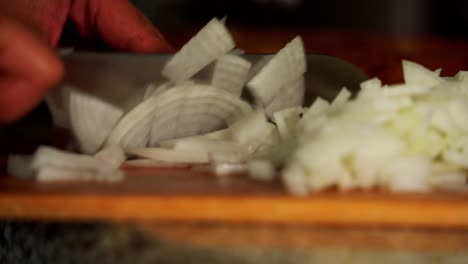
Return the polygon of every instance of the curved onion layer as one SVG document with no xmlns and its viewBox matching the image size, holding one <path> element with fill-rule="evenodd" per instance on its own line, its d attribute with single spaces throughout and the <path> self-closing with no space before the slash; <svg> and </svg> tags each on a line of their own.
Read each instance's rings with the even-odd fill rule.
<svg viewBox="0 0 468 264">
<path fill-rule="evenodd" d="M 270 104 L 265 107 L 265 111 L 267 115 L 271 118 L 275 112 L 290 108 L 297 107 L 302 107 L 304 99 L 305 93 L 305 78 L 302 76 L 297 79 L 291 82 L 282 87 L 278 93 L 273 99 Z"/>
<path fill-rule="evenodd" d="M 228 91 L 237 96 L 239 96 L 242 94 L 242 90 L 248 79 L 249 72 L 251 67 L 251 63 L 245 59 L 240 56 L 235 55 L 231 54 L 226 54 L 217 59 L 215 66 L 213 74 L 212 85 L 218 88 Z"/>
<path fill-rule="evenodd" d="M 292 81 L 296 80 L 306 72 L 306 59 L 303 44 L 300 37 L 296 37 L 281 50 L 249 81 L 247 85 L 254 98 L 260 103 L 265 106 L 271 103 L 274 97 L 280 92 L 281 88 Z"/>
<path fill-rule="evenodd" d="M 161 141 L 173 138 L 183 137 L 210 132 L 224 127 L 252 111 L 248 104 L 232 94 L 226 91 L 207 85 L 195 85 L 187 88 L 174 88 L 160 96 L 160 103 L 154 110 L 154 114 L 152 122 L 150 146 L 155 146 Z M 199 120 L 203 122 L 197 124 L 194 120 Z"/>
<path fill-rule="evenodd" d="M 178 142 L 182 142 L 186 140 L 198 139 L 202 139 L 223 140 L 229 140 L 231 137 L 231 133 L 228 127 L 224 129 L 222 129 L 212 132 L 206 134 L 193 136 L 176 138 L 168 140 L 161 141 L 159 142 L 159 146 L 165 148 L 173 148 Z"/>
<path fill-rule="evenodd" d="M 125 153 L 121 147 L 116 145 L 108 145 L 110 146 L 106 146 L 95 154 L 94 158 L 101 160 L 109 164 L 115 168 L 119 168 L 121 165 L 126 159 Z"/>
<path fill-rule="evenodd" d="M 378 187 L 397 192 L 425 192 L 435 188 L 446 190 L 466 190 L 468 161 L 468 84 L 461 73 L 449 78 L 441 78 L 438 74 L 414 63 L 403 61 L 403 67 L 406 83 L 401 85 L 383 86 L 378 79 L 371 79 L 361 84 L 361 90 L 356 98 L 351 100 L 349 91 L 343 90 L 331 104 L 319 98 L 304 114 L 298 125 L 298 144 L 283 173 L 283 180 L 292 193 L 299 195 L 334 187 L 344 190 L 359 188 L 364 189 Z"/>
<path fill-rule="evenodd" d="M 201 138 L 195 139 L 182 141 L 175 143 L 174 150 L 189 152 L 193 153 L 200 152 L 206 152 L 208 156 L 212 162 L 220 163 L 238 163 L 245 162 L 248 157 L 248 152 L 247 148 L 233 141 L 228 141 L 214 140 Z"/>
<path fill-rule="evenodd" d="M 209 163 L 209 158 L 208 153 L 204 151 L 190 152 L 171 149 L 157 148 L 137 148 L 128 150 L 128 153 L 135 156 L 140 157 L 146 158 L 157 161 L 175 163 L 189 163 L 193 164 L 202 163 Z"/>
<path fill-rule="evenodd" d="M 170 59 L 162 70 L 162 75 L 175 82 L 183 81 L 190 78 L 202 69 L 222 55 L 235 47 L 234 41 L 229 32 L 222 22 L 215 18 L 214 18 L 203 28 Z"/>
<path fill-rule="evenodd" d="M 92 154 L 96 152 L 104 142 L 123 114 L 123 110 L 100 99 L 76 90 L 71 89 L 69 97 L 69 103 L 71 126 L 74 134 L 78 142 L 80 150 L 84 153 Z"/>
</svg>

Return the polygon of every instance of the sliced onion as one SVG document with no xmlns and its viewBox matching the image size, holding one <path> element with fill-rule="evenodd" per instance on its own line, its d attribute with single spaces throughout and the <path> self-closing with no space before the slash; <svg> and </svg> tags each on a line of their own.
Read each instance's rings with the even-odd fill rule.
<svg viewBox="0 0 468 264">
<path fill-rule="evenodd" d="M 115 168 L 116 169 L 120 167 L 121 165 L 126 159 L 125 153 L 121 147 L 117 145 L 110 145 L 105 147 L 96 153 L 94 156 L 97 159 L 105 162 L 109 164 Z"/>
<path fill-rule="evenodd" d="M 115 171 L 115 167 L 110 164 L 104 163 L 102 161 L 98 160 L 91 156 L 71 153 L 59 150 L 51 147 L 41 146 L 35 153 L 30 167 L 34 170 L 38 170 L 45 167 L 53 167 L 62 169 L 66 170 L 67 169 L 75 171 L 85 171 L 93 173 L 104 174 L 112 173 Z"/>
<path fill-rule="evenodd" d="M 239 98 L 230 93 L 208 85 L 195 85 L 188 88 L 173 88 L 160 96 L 158 103 L 153 110 L 154 113 L 152 122 L 150 146 L 155 146 L 161 141 L 173 138 L 183 137 L 210 132 L 221 128 L 237 120 L 248 113 L 252 111 L 250 106 Z M 194 120 L 203 120 L 203 123 L 196 124 L 191 122 Z"/>
<path fill-rule="evenodd" d="M 224 140 L 229 140 L 231 137 L 231 132 L 228 128 L 226 129 L 222 129 L 212 132 L 206 134 L 187 137 L 184 137 L 167 140 L 161 141 L 159 142 L 159 146 L 165 148 L 173 148 L 178 142 L 182 142 L 187 140 L 200 139 Z"/>
<path fill-rule="evenodd" d="M 251 160 L 247 162 L 247 172 L 249 176 L 250 177 L 257 180 L 266 181 L 271 181 L 275 179 L 276 171 L 274 166 L 272 162 L 268 160 Z"/>
<path fill-rule="evenodd" d="M 305 93 L 305 78 L 302 76 L 297 79 L 283 86 L 275 97 L 270 104 L 267 105 L 265 109 L 266 114 L 271 118 L 275 112 L 283 110 L 289 108 L 297 107 L 301 107 L 303 104 Z"/>
<path fill-rule="evenodd" d="M 177 82 L 189 79 L 198 72 L 212 62 L 222 55 L 235 47 L 234 41 L 223 23 L 214 18 L 203 28 L 186 44 L 168 61 L 162 71 L 162 75 L 168 78 L 169 80 Z"/>
<path fill-rule="evenodd" d="M 304 49 L 302 41 L 300 37 L 296 37 L 281 50 L 261 69 L 259 73 L 250 80 L 247 85 L 250 91 L 256 100 L 264 106 L 270 104 L 274 97 L 276 96 L 283 86 L 292 81 L 297 79 L 305 73 L 306 69 L 306 61 Z"/>
<path fill-rule="evenodd" d="M 240 163 L 246 161 L 248 157 L 248 152 L 247 148 L 238 143 L 231 141 L 225 141 L 205 139 L 191 139 L 193 140 L 188 140 L 177 142 L 174 147 L 174 150 L 178 150 L 184 152 L 197 152 L 202 150 L 205 151 L 210 158 L 210 160 L 216 163 Z"/>
<path fill-rule="evenodd" d="M 123 110 L 100 99 L 76 90 L 71 89 L 69 96 L 69 106 L 71 125 L 73 133 L 77 140 L 81 151 L 84 153 L 92 154 L 96 152 L 104 142 L 123 114 Z"/>
<path fill-rule="evenodd" d="M 187 163 L 191 164 L 204 163 L 209 163 L 209 157 L 207 152 L 203 150 L 200 150 L 196 152 L 189 152 L 176 150 L 172 149 L 156 148 L 141 148 L 137 149 L 132 149 L 128 151 L 128 153 L 136 156 L 151 159 L 157 161 L 167 162 L 174 163 Z"/>
<path fill-rule="evenodd" d="M 226 54 L 217 59 L 214 69 L 212 83 L 213 86 L 230 92 L 238 97 L 242 94 L 242 90 L 248 79 L 249 72 L 251 67 L 251 63 L 245 59 L 239 56 L 231 54 Z"/>
<path fill-rule="evenodd" d="M 444 79 L 440 78 L 438 73 L 435 73 L 416 63 L 405 60 L 401 63 L 403 64 L 403 71 L 404 75 L 405 83 L 411 85 L 419 85 L 431 88 L 441 83 Z"/>
<path fill-rule="evenodd" d="M 292 108 L 286 109 L 276 112 L 273 116 L 273 121 L 277 126 L 279 134 L 282 140 L 284 141 L 288 140 L 294 136 L 296 131 L 297 124 L 299 123 L 300 117 L 303 111 L 303 107 L 294 107 Z"/>
</svg>

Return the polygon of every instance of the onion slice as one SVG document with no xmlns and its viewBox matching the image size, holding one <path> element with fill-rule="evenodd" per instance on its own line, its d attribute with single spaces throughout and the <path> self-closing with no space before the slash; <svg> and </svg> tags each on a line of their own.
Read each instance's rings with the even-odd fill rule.
<svg viewBox="0 0 468 264">
<path fill-rule="evenodd" d="M 162 75 L 166 77 L 170 80 L 176 82 L 187 80 L 222 55 L 235 47 L 234 41 L 229 32 L 222 22 L 215 18 L 214 18 L 203 28 L 168 61 L 162 71 Z"/>
<path fill-rule="evenodd" d="M 241 118 L 252 111 L 250 105 L 231 93 L 214 87 L 209 85 L 192 85 L 194 86 L 181 88 L 176 87 L 169 90 L 160 96 L 154 106 L 150 142 L 150 146 L 156 146 L 162 141 L 177 138 L 203 134 L 223 128 Z"/>
<path fill-rule="evenodd" d="M 302 40 L 300 37 L 296 37 L 281 50 L 249 81 L 247 85 L 250 91 L 259 104 L 260 103 L 265 106 L 271 103 L 271 102 L 279 92 L 283 86 L 295 80 L 296 80 L 306 72 L 306 59 Z"/>
<path fill-rule="evenodd" d="M 245 59 L 240 56 L 231 54 L 226 54 L 217 59 L 214 69 L 212 83 L 213 86 L 230 92 L 238 97 L 242 94 L 242 90 L 247 81 L 249 73 L 251 67 L 251 63 Z"/>
<path fill-rule="evenodd" d="M 129 154 L 134 155 L 138 157 L 146 158 L 157 161 L 175 163 L 187 163 L 194 164 L 205 163 L 209 163 L 209 158 L 208 153 L 202 150 L 195 152 L 189 152 L 171 149 L 157 148 L 139 148 L 135 149 L 132 149 L 128 151 Z"/>
<path fill-rule="evenodd" d="M 305 93 L 305 78 L 302 76 L 297 79 L 290 82 L 283 86 L 271 102 L 271 103 L 266 106 L 265 111 L 267 115 L 271 118 L 275 112 L 290 108 L 297 107 L 301 107 L 303 104 Z"/>
<path fill-rule="evenodd" d="M 71 126 L 74 134 L 78 142 L 80 150 L 84 153 L 93 154 L 99 149 L 106 139 L 123 114 L 123 110 L 91 95 L 72 89 L 71 88 L 69 96 L 69 102 Z"/>
</svg>

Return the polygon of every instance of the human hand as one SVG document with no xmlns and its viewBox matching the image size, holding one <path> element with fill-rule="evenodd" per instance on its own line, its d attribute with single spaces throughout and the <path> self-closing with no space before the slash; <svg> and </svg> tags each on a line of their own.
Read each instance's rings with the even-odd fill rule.
<svg viewBox="0 0 468 264">
<path fill-rule="evenodd" d="M 61 79 L 64 71 L 62 63 L 51 48 L 57 47 L 65 23 L 68 19 L 75 24 L 81 35 L 85 38 L 100 38 L 113 49 L 132 52 L 155 52 L 170 51 L 170 47 L 164 40 L 158 30 L 126 0 L 0 0 L 0 10 L 4 15 L 0 14 L 0 123 L 7 123 L 19 119 L 36 106 L 51 87 Z"/>
</svg>

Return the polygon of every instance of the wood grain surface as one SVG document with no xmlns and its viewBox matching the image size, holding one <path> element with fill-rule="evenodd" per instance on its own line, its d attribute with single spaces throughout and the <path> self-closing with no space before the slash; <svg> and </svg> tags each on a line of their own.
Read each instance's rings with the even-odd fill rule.
<svg viewBox="0 0 468 264">
<path fill-rule="evenodd" d="M 218 178 L 207 172 L 184 169 L 171 169 L 127 168 L 127 180 L 116 184 L 80 183 L 64 183 L 48 184 L 27 180 L 13 179 L 5 175 L 0 177 L 0 217 L 11 219 L 80 220 L 150 221 L 161 222 L 206 222 L 299 224 L 343 226 L 396 226 L 468 229 L 468 196 L 459 194 L 395 195 L 378 191 L 343 193 L 332 191 L 303 198 L 292 197 L 285 193 L 279 182 L 271 184 L 256 182 L 237 176 L 225 178 Z M 239 46 L 248 52 L 275 52 L 295 35 L 302 35 L 308 52 L 338 56 L 356 64 L 371 77 L 378 76 L 385 82 L 400 82 L 402 78 L 400 62 L 402 58 L 413 60 L 433 69 L 444 68 L 443 74 L 452 74 L 461 69 L 468 69 L 468 42 L 424 37 L 402 38 L 355 32 L 335 32 L 296 28 L 251 28 L 233 27 L 232 31 Z M 180 46 L 193 33 L 193 29 L 166 36 L 176 46 Z M 5 157 L 1 157 L 0 168 L 5 166 Z"/>
<path fill-rule="evenodd" d="M 207 172 L 172 168 L 164 169 L 147 168 L 143 169 L 127 169 L 127 180 L 116 184 L 78 183 L 41 183 L 30 180 L 21 180 L 5 177 L 0 181 L 0 217 L 16 219 L 104 220 L 131 221 L 139 220 L 161 222 L 210 222 L 288 224 L 302 224 L 348 226 L 398 226 L 452 228 L 468 228 L 468 206 L 466 195 L 444 194 L 416 195 L 394 195 L 378 191 L 366 192 L 340 193 L 333 191 L 312 195 L 306 198 L 296 198 L 285 193 L 279 182 L 273 183 L 264 183 L 253 181 L 241 176 L 227 176 L 220 178 Z"/>
</svg>

